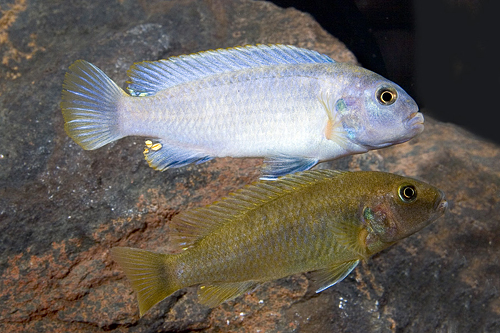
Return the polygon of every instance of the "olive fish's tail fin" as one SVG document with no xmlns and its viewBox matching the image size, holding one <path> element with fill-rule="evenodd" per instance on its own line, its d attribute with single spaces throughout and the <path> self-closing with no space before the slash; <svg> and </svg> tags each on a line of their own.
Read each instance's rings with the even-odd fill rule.
<svg viewBox="0 0 500 333">
<path fill-rule="evenodd" d="M 120 132 L 118 121 L 117 109 L 120 99 L 128 95 L 109 78 L 105 73 L 95 66 L 90 63 L 83 60 L 78 60 L 70 66 L 63 83 L 61 106 L 62 111 L 65 122 L 65 129 L 68 135 L 85 150 L 93 150 L 101 147 L 124 136 Z"/>
<path fill-rule="evenodd" d="M 137 295 L 140 313 L 141 317 L 152 307 L 179 289 L 181 287 L 176 285 L 174 276 L 169 259 L 172 255 L 151 252 L 146 250 L 123 247 L 116 247 L 111 250 L 112 256 L 123 270 L 130 281 L 134 290 L 136 291 Z"/>
</svg>

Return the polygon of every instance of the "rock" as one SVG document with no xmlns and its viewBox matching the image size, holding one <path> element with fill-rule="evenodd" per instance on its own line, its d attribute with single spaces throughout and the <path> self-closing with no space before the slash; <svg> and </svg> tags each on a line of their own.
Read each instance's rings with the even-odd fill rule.
<svg viewBox="0 0 500 333">
<path fill-rule="evenodd" d="M 109 256 L 110 247 L 119 245 L 161 250 L 168 249 L 167 225 L 173 214 L 212 202 L 257 179 L 261 159 L 218 159 L 203 164 L 159 172 L 152 170 L 142 158 L 143 138 L 126 138 L 95 151 L 84 151 L 65 134 L 59 105 L 62 81 L 67 68 L 75 59 L 85 59 L 97 65 L 123 86 L 131 63 L 216 48 L 255 43 L 285 43 L 314 49 L 341 61 L 356 62 L 354 56 L 337 40 L 325 32 L 310 16 L 291 9 L 284 10 L 265 2 L 220 0 L 202 1 L 97 1 L 57 2 L 16 0 L 14 4 L 1 5 L 0 48 L 3 54 L 0 87 L 0 252 L 0 328 L 5 332 L 99 332 L 103 331 L 132 332 L 202 331 L 213 332 L 409 331 L 477 331 L 492 332 L 500 330 L 499 227 L 500 148 L 455 126 L 427 119 L 425 133 L 408 143 L 323 164 L 318 167 L 357 170 L 381 170 L 410 176 L 430 182 L 445 191 L 450 204 L 449 213 L 431 226 L 377 255 L 359 267 L 341 283 L 319 294 L 310 289 L 307 274 L 296 275 L 264 284 L 253 292 L 210 310 L 197 303 L 194 287 L 180 290 L 139 319 L 135 296 L 122 272 Z"/>
</svg>

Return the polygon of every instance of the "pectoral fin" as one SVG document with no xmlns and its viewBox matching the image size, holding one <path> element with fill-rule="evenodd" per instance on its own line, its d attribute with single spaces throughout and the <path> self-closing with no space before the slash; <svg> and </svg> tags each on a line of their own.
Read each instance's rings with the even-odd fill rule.
<svg viewBox="0 0 500 333">
<path fill-rule="evenodd" d="M 175 168 L 187 165 L 193 163 L 204 163 L 212 158 L 202 152 L 186 149 L 180 147 L 170 146 L 166 144 L 161 140 L 154 140 L 156 141 L 146 140 L 146 147 L 144 153 L 145 158 L 149 165 L 156 170 L 162 171 L 168 168 Z"/>
<path fill-rule="evenodd" d="M 319 99 L 323 106 L 326 112 L 328 119 L 324 131 L 325 138 L 336 143 L 342 148 L 347 149 L 349 143 L 347 138 L 349 134 L 344 130 L 340 115 L 343 112 L 348 108 L 347 104 L 349 99 L 342 98 L 337 100 L 336 101 L 330 92 L 322 92 Z"/>
<path fill-rule="evenodd" d="M 318 163 L 318 159 L 310 158 L 299 157 L 281 156 L 277 156 L 264 161 L 265 164 L 263 170 L 263 174 L 260 178 L 264 180 L 274 180 L 280 177 L 285 175 L 302 171 L 309 170 Z"/>
<path fill-rule="evenodd" d="M 343 280 L 358 264 L 360 260 L 353 260 L 336 265 L 323 269 L 312 272 L 312 278 L 318 286 L 316 293 L 318 293 L 330 287 Z"/>
<path fill-rule="evenodd" d="M 337 242 L 348 250 L 353 252 L 361 257 L 366 259 L 368 256 L 366 250 L 366 239 L 368 232 L 364 227 L 352 222 L 348 221 L 344 221 L 343 223 L 339 223 L 334 226 L 336 238 Z"/>
<path fill-rule="evenodd" d="M 244 282 L 221 283 L 217 283 L 205 285 L 200 285 L 198 293 L 199 302 L 212 308 L 226 301 L 233 299 L 242 294 L 251 290 L 255 287 L 257 283 L 253 281 L 242 281 Z"/>
</svg>

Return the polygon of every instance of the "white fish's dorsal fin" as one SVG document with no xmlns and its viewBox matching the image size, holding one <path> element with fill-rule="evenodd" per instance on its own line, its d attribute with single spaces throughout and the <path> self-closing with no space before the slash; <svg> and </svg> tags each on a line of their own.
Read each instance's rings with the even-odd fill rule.
<svg viewBox="0 0 500 333">
<path fill-rule="evenodd" d="M 190 247 L 199 239 L 210 233 L 213 230 L 228 222 L 235 220 L 252 210 L 260 207 L 278 198 L 293 192 L 300 191 L 321 182 L 335 177 L 345 172 L 324 169 L 326 170 L 319 170 L 309 171 L 288 175 L 280 178 L 274 181 L 269 181 L 263 180 L 247 186 L 235 192 L 215 203 L 211 205 L 188 211 L 175 216 L 171 222 L 170 227 L 171 229 L 169 243 L 173 250 L 185 250 Z"/>
<path fill-rule="evenodd" d="M 159 61 L 145 61 L 133 65 L 127 72 L 130 79 L 127 83 L 129 92 L 134 96 L 152 95 L 161 90 L 180 84 L 203 78 L 211 75 L 265 66 L 292 64 L 323 63 L 331 63 L 336 62 L 329 57 L 314 51 L 287 45 L 265 45 L 260 44 L 224 49 L 211 50 L 188 55 L 183 55 Z"/>
</svg>

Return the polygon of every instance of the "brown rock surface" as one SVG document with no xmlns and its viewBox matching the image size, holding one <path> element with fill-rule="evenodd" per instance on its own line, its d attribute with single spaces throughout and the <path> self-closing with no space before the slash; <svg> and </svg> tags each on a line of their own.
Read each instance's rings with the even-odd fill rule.
<svg viewBox="0 0 500 333">
<path fill-rule="evenodd" d="M 0 49 L 3 55 L 0 76 L 0 249 L 0 330 L 4 332 L 159 332 L 182 331 L 233 332 L 349 332 L 500 331 L 499 204 L 500 168 L 500 148 L 482 140 L 455 126 L 427 119 L 426 129 L 421 136 L 405 144 L 324 164 L 319 167 L 355 170 L 381 170 L 415 177 L 436 185 L 446 193 L 450 204 L 449 212 L 433 225 L 376 256 L 359 267 L 341 283 L 319 294 L 313 293 L 306 273 L 267 283 L 253 292 L 211 310 L 197 304 L 194 287 L 178 291 L 140 319 L 133 292 L 123 274 L 109 256 L 109 248 L 118 245 L 155 249 L 168 249 L 166 228 L 172 216 L 187 209 L 209 203 L 257 179 L 261 160 L 219 159 L 199 165 L 159 172 L 150 169 L 142 158 L 142 138 L 127 138 L 96 151 L 84 151 L 65 134 L 59 104 L 62 79 L 67 68 L 74 60 L 83 58 L 96 64 L 120 84 L 124 84 L 127 69 L 133 62 L 158 59 L 207 49 L 252 43 L 287 43 L 318 50 L 338 60 L 355 62 L 353 55 L 308 16 L 292 9 L 284 10 L 265 2 L 220 0 L 204 1 L 97 1 L 59 2 L 15 0 L 0 7 Z"/>
</svg>

